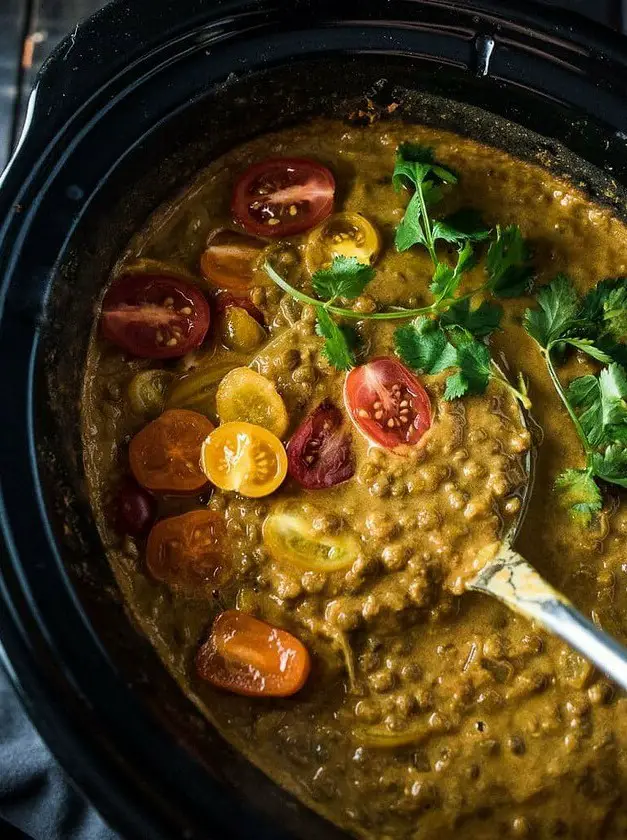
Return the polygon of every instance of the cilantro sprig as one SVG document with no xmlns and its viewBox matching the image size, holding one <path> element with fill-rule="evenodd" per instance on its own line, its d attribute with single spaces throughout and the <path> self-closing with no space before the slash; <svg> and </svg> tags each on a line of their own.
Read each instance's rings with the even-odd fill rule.
<svg viewBox="0 0 627 840">
<path fill-rule="evenodd" d="M 586 465 L 582 468 L 565 470 L 557 479 L 555 485 L 565 506 L 587 525 L 602 508 L 602 498 L 597 479 L 627 488 L 627 373 L 621 363 L 627 355 L 627 347 L 623 342 L 627 335 L 627 279 L 623 278 L 601 281 L 582 301 L 567 277 L 560 275 L 538 293 L 538 309 L 527 309 L 523 321 L 525 329 L 539 346 L 554 386 L 572 422 L 581 443 Z M 597 377 L 591 374 L 577 378 L 565 389 L 556 370 L 556 360 L 561 358 L 569 347 L 588 355 L 604 366 Z"/>
<path fill-rule="evenodd" d="M 514 395 L 528 409 L 531 405 L 523 386 L 520 391 L 512 385 L 492 359 L 489 349 L 484 342 L 477 340 L 477 335 L 484 335 L 484 326 L 480 318 L 473 324 L 469 322 L 470 329 L 456 324 L 446 324 L 443 319 L 438 320 L 425 317 L 420 317 L 395 331 L 395 350 L 402 360 L 418 372 L 432 374 L 450 371 L 445 383 L 444 400 L 453 400 L 467 395 L 484 393 L 490 381 L 497 381 Z M 473 335 L 472 326 L 478 329 Z"/>
</svg>

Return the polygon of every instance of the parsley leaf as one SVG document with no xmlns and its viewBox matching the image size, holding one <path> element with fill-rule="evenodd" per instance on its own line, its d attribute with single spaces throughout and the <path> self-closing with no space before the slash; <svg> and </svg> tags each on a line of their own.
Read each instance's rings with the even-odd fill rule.
<svg viewBox="0 0 627 840">
<path fill-rule="evenodd" d="M 417 244 L 428 246 L 427 234 L 424 228 L 423 221 L 423 213 L 420 193 L 416 191 L 410 200 L 406 208 L 405 213 L 396 230 L 395 237 L 395 243 L 396 249 L 400 252 L 407 250 Z"/>
<path fill-rule="evenodd" d="M 434 222 L 432 230 L 433 241 L 442 240 L 450 243 L 459 244 L 472 241 L 477 242 L 488 239 L 492 230 L 484 224 L 479 213 L 475 210 L 470 208 L 464 208 L 442 220 Z"/>
<path fill-rule="evenodd" d="M 526 330 L 542 348 L 547 349 L 553 344 L 563 338 L 566 332 L 576 324 L 576 318 L 579 307 L 579 302 L 575 291 L 569 279 L 564 275 L 558 275 L 550 284 L 540 289 L 537 298 L 540 309 L 527 309 L 524 315 L 523 323 Z"/>
<path fill-rule="evenodd" d="M 565 343 L 587 354 L 596 360 L 606 364 L 612 363 L 612 357 L 600 347 L 596 346 L 592 339 L 579 339 L 570 337 L 562 339 Z"/>
<path fill-rule="evenodd" d="M 485 300 L 477 307 L 471 310 L 469 297 L 453 303 L 441 316 L 441 323 L 445 326 L 457 325 L 478 338 L 487 336 L 499 328 L 503 311 L 501 307 Z"/>
<path fill-rule="evenodd" d="M 601 332 L 608 332 L 615 340 L 621 340 L 627 336 L 627 278 L 604 279 L 586 295 L 582 303 L 581 313 L 583 318 L 594 323 Z"/>
<path fill-rule="evenodd" d="M 591 457 L 591 465 L 595 475 L 604 480 L 622 487 L 627 488 L 627 447 L 620 443 L 613 443 L 608 446 L 603 453 L 594 452 Z"/>
<path fill-rule="evenodd" d="M 425 317 L 419 317 L 410 323 L 398 328 L 395 332 L 394 337 L 395 347 L 398 354 L 409 366 L 422 373 L 435 374 L 455 365 L 457 360 L 457 350 L 449 341 L 447 336 L 436 321 Z"/>
<path fill-rule="evenodd" d="M 534 268 L 530 265 L 530 253 L 519 227 L 515 225 L 511 225 L 502 230 L 498 225 L 496 238 L 490 245 L 486 259 L 486 266 L 488 277 L 487 287 L 498 297 L 513 297 L 522 295 L 529 289 Z"/>
<path fill-rule="evenodd" d="M 332 300 L 340 297 L 352 299 L 361 295 L 365 288 L 375 275 L 375 270 L 369 265 L 361 263 L 354 257 L 335 256 L 330 267 L 318 269 L 312 276 L 312 283 L 315 293 L 324 300 Z"/>
<path fill-rule="evenodd" d="M 579 519 L 583 524 L 589 525 L 594 515 L 600 511 L 602 506 L 602 499 L 600 491 L 589 470 L 568 469 L 555 480 L 555 487 L 560 493 L 560 501 L 562 505 L 570 510 L 573 516 Z"/>
<path fill-rule="evenodd" d="M 348 370 L 355 366 L 355 349 L 358 343 L 357 335 L 353 329 L 348 327 L 340 327 L 331 317 L 327 311 L 322 305 L 317 305 L 316 309 L 317 319 L 316 330 L 317 334 L 326 340 L 321 351 L 331 364 L 339 370 Z"/>
</svg>

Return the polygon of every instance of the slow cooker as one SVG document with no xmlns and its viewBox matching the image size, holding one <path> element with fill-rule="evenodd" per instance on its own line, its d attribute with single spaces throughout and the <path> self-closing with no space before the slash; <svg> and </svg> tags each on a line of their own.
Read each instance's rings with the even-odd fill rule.
<svg viewBox="0 0 627 840">
<path fill-rule="evenodd" d="M 96 302 L 113 262 L 131 234 L 161 201 L 181 187 L 199 167 L 235 144 L 261 132 L 321 114 L 345 116 L 369 99 L 378 108 L 399 101 L 401 118 L 459 131 L 564 173 L 624 215 L 623 189 L 627 184 L 627 51 L 619 35 L 558 11 L 511 0 L 250 0 L 115 0 L 65 39 L 45 66 L 29 102 L 24 132 L 0 186 L 0 353 L 4 397 L 0 400 L 0 631 L 6 663 L 35 724 L 71 777 L 124 838 L 329 838 L 345 836 L 283 791 L 230 747 L 183 696 L 128 617 L 104 555 L 87 499 L 80 444 L 80 398 L 83 363 Z"/>
</svg>

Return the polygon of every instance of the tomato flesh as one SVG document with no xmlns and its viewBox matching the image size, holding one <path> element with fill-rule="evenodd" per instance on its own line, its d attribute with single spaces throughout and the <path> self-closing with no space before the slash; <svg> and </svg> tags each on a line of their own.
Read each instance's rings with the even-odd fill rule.
<svg viewBox="0 0 627 840">
<path fill-rule="evenodd" d="M 431 408 L 429 398 L 419 379 L 395 358 L 378 358 L 351 370 L 345 380 L 344 399 L 346 408 L 352 420 L 361 433 L 373 443 L 385 448 L 394 449 L 400 446 L 417 444 L 431 425 Z"/>
<path fill-rule="evenodd" d="M 247 169 L 236 183 L 233 194 L 232 209 L 235 217 L 248 233 L 268 237 L 290 236 L 312 228 L 328 216 L 332 212 L 335 190 L 335 179 L 328 169 L 314 160 L 294 158 L 277 158 L 261 161 Z"/>
<path fill-rule="evenodd" d="M 215 511 L 203 509 L 163 519 L 156 523 L 149 534 L 146 551 L 147 566 L 153 577 L 166 584 L 174 591 L 193 597 L 211 597 L 216 586 L 222 584 L 229 577 L 231 569 L 227 551 L 227 536 L 223 517 Z"/>
<path fill-rule="evenodd" d="M 343 417 L 341 411 L 328 399 L 320 404 L 303 422 L 294 433 L 287 444 L 288 466 L 288 474 L 306 489 L 319 489 L 332 487 L 351 478 L 355 470 L 355 463 L 351 448 L 350 436 L 342 427 Z"/>
<path fill-rule="evenodd" d="M 210 311 L 208 302 L 196 288 L 178 278 L 153 275 L 127 274 L 114 282 L 108 290 L 103 300 L 100 324 L 103 336 L 130 354 L 146 358 L 178 358 L 201 344 L 207 333 L 210 321 Z"/>
<path fill-rule="evenodd" d="M 170 409 L 150 423 L 134 436 L 129 445 L 129 459 L 132 473 L 140 485 L 149 490 L 154 491 L 181 493 L 197 492 L 208 483 L 200 464 L 201 449 L 205 439 L 214 429 L 213 424 L 204 416 L 196 412 L 183 409 Z"/>
<path fill-rule="evenodd" d="M 237 610 L 227 610 L 216 617 L 207 640 L 199 649 L 196 659 L 196 667 L 199 676 L 213 685 L 239 695 L 250 696 L 284 697 L 291 696 L 302 688 L 306 681 L 311 669 L 310 655 L 304 645 L 289 632 L 266 623 Z"/>
<path fill-rule="evenodd" d="M 221 316 L 230 308 L 234 307 L 243 309 L 263 327 L 265 326 L 265 320 L 263 314 L 247 296 L 235 296 L 228 292 L 221 292 L 215 299 L 215 310 L 217 315 Z"/>
<path fill-rule="evenodd" d="M 237 492 L 244 496 L 256 498 L 268 495 L 276 490 L 284 480 L 287 472 L 287 457 L 281 441 L 272 433 L 263 427 L 247 422 L 232 421 L 224 423 L 208 436 L 201 449 L 201 465 L 207 478 L 216 486 L 223 490 Z"/>
</svg>

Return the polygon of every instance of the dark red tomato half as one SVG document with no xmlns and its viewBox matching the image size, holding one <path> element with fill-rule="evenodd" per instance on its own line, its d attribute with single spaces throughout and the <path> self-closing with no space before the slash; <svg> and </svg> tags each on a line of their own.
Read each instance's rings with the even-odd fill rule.
<svg viewBox="0 0 627 840">
<path fill-rule="evenodd" d="M 263 237 L 283 237 L 297 234 L 314 227 L 332 212 L 335 190 L 335 179 L 328 169 L 314 160 L 293 158 L 266 159 L 248 168 L 235 184 L 232 201 L 232 212 L 247 232 Z"/>
<path fill-rule="evenodd" d="M 325 400 L 308 416 L 293 434 L 287 445 L 288 465 L 288 474 L 307 489 L 317 489 L 328 488 L 347 480 L 353 476 L 355 469 L 355 464 L 351 446 L 350 434 L 342 428 L 343 416 L 340 410 L 329 400 Z"/>
<path fill-rule="evenodd" d="M 124 276 L 115 281 L 104 296 L 101 318 L 101 329 L 103 336 L 132 355 L 147 358 L 172 358 L 179 357 L 200 345 L 206 336 L 210 320 L 209 304 L 200 291 L 193 286 L 179 279 L 165 276 L 135 274 Z"/>
<path fill-rule="evenodd" d="M 412 445 L 417 444 L 431 425 L 431 408 L 428 395 L 417 377 L 395 358 L 377 358 L 350 371 L 345 381 L 344 398 L 347 411 L 360 432 L 376 445 L 392 449 L 402 445 Z"/>
<path fill-rule="evenodd" d="M 228 308 L 233 307 L 242 308 L 262 326 L 265 326 L 264 316 L 261 312 L 248 297 L 237 297 L 228 292 L 222 292 L 216 296 L 214 303 L 215 305 L 215 312 L 220 317 Z"/>
</svg>

